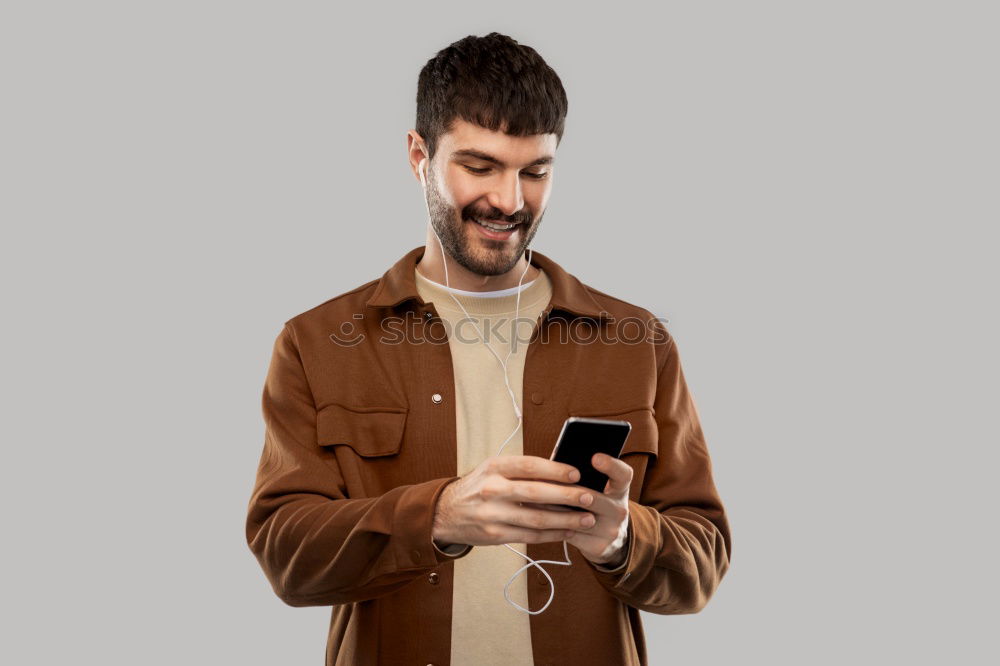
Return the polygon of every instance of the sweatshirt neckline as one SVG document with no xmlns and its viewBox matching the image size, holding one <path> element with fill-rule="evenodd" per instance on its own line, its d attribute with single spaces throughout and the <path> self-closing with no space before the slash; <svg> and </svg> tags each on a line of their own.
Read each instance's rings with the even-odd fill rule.
<svg viewBox="0 0 1000 666">
<path fill-rule="evenodd" d="M 540 269 L 537 277 L 528 283 L 521 285 L 520 290 L 516 287 L 486 292 L 474 292 L 447 287 L 443 284 L 428 279 L 415 269 L 415 278 L 418 289 L 426 294 L 425 300 L 433 302 L 439 311 L 443 310 L 464 315 L 462 309 L 456 302 L 456 298 L 469 314 L 492 315 L 514 313 L 517 306 L 518 293 L 520 293 L 520 310 L 523 312 L 538 305 L 540 301 L 547 301 L 551 294 L 551 284 L 548 275 Z"/>
</svg>

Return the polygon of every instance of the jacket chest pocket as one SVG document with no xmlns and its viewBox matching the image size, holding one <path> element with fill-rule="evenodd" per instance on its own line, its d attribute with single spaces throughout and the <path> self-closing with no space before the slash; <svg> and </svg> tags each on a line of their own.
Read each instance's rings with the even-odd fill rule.
<svg viewBox="0 0 1000 666">
<path fill-rule="evenodd" d="M 378 496 L 402 483 L 402 473 L 400 455 L 408 411 L 405 407 L 371 408 L 346 407 L 338 404 L 330 404 L 317 412 L 317 443 L 333 460 L 340 472 L 349 497 L 354 498 Z"/>
<path fill-rule="evenodd" d="M 645 479 L 646 469 L 655 464 L 658 452 L 659 431 L 652 410 L 647 407 L 624 412 L 592 414 L 574 414 L 575 416 L 628 421 L 632 426 L 619 457 L 633 468 L 633 478 L 630 486 L 629 497 L 634 501 L 638 502 Z"/>
</svg>

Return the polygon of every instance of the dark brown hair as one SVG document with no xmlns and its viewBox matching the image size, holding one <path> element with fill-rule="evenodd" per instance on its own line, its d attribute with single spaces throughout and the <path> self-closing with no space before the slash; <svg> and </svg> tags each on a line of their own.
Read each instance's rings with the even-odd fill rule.
<svg viewBox="0 0 1000 666">
<path fill-rule="evenodd" d="M 494 131 L 502 131 L 513 136 L 553 133 L 557 134 L 557 146 L 563 133 L 568 101 L 559 77 L 535 50 L 503 34 L 493 32 L 483 37 L 468 36 L 444 48 L 426 63 L 419 74 L 417 96 L 416 130 L 424 140 L 432 159 L 436 151 L 438 137 L 448 131 L 456 117 Z"/>
</svg>

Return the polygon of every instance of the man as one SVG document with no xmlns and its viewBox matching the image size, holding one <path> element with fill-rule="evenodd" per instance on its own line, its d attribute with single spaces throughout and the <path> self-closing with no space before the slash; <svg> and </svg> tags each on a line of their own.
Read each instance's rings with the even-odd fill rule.
<svg viewBox="0 0 1000 666">
<path fill-rule="evenodd" d="M 562 136 L 568 101 L 558 77 L 534 50 L 498 33 L 459 40 L 428 61 L 418 80 L 416 129 L 408 132 L 408 160 L 423 188 L 429 220 L 426 245 L 407 252 L 385 274 L 287 321 L 276 342 L 263 394 L 265 442 L 246 522 L 247 541 L 280 599 L 293 606 L 333 605 L 326 664 L 648 664 L 639 610 L 662 614 L 695 613 L 705 606 L 728 569 L 732 545 L 727 517 L 713 481 L 708 451 L 672 336 L 649 311 L 589 288 L 541 252 L 524 253 L 541 221 L 552 186 L 556 149 Z M 619 459 L 597 454 L 590 462 L 610 479 L 602 493 L 577 485 L 579 471 L 549 458 L 560 430 L 569 415 L 627 420 L 633 426 Z M 556 510 L 570 504 L 585 511 Z"/>
</svg>

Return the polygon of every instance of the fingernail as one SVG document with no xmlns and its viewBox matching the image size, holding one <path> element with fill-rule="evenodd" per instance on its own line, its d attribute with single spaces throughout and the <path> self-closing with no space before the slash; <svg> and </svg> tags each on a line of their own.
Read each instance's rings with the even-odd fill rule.
<svg viewBox="0 0 1000 666">
<path fill-rule="evenodd" d="M 581 496 L 580 501 L 581 504 L 585 505 L 589 505 L 593 500 L 593 496 L 588 494 L 584 494 L 586 495 Z"/>
<path fill-rule="evenodd" d="M 575 482 L 579 480 L 580 478 L 580 473 L 579 471 L 574 469 L 569 474 L 569 478 L 571 482 Z"/>
</svg>

